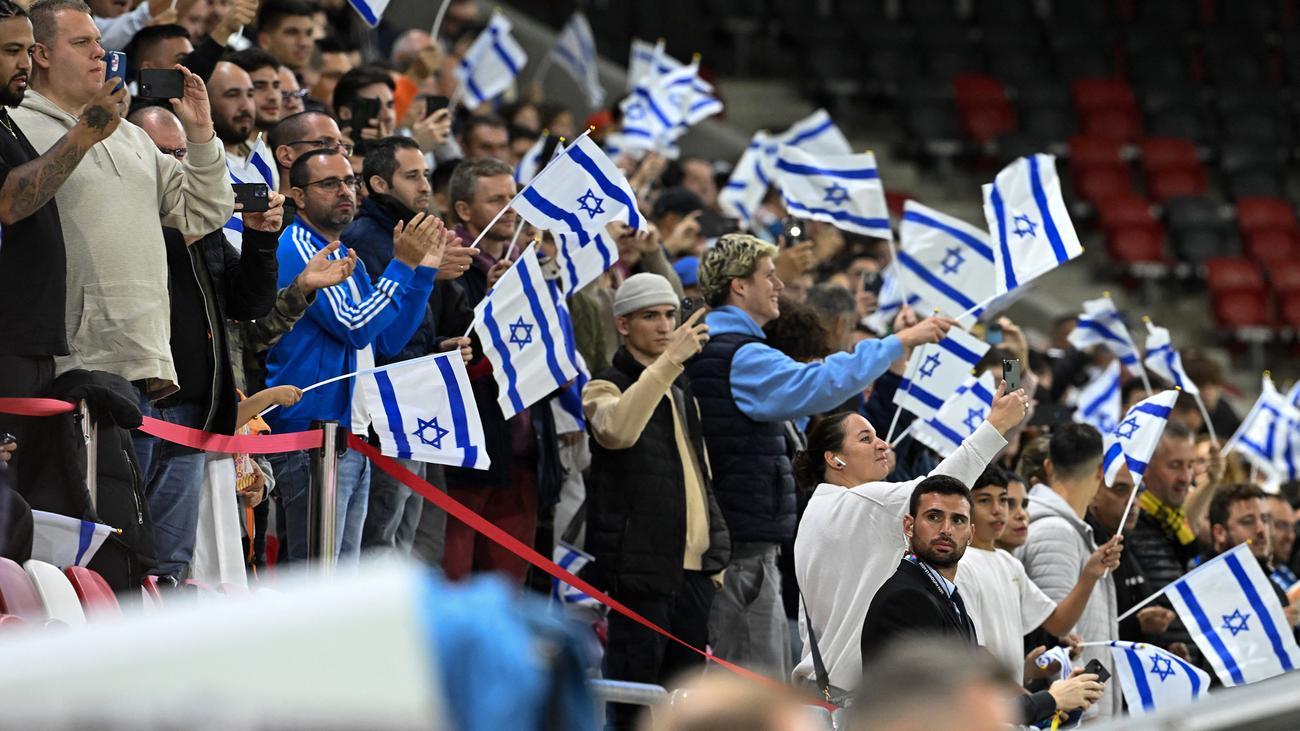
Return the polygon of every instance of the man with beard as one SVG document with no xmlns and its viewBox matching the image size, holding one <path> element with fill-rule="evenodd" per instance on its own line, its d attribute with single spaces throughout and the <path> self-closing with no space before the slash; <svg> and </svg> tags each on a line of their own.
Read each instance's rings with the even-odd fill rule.
<svg viewBox="0 0 1300 731">
<path fill-rule="evenodd" d="M 255 107 L 253 83 L 249 73 L 227 60 L 218 63 L 209 81 L 211 104 L 214 128 L 225 149 L 228 161 L 238 160 L 241 164 L 248 150 L 248 142 L 253 131 Z"/>
<path fill-rule="evenodd" d="M 255 109 L 254 130 L 256 136 L 264 137 L 282 118 L 281 80 L 278 71 L 278 64 L 270 54 L 258 48 L 250 48 L 227 56 L 226 60 L 247 72 L 253 84 Z"/>
<path fill-rule="evenodd" d="M 100 112 L 85 115 L 40 156 L 6 108 L 18 106 L 24 98 L 32 63 L 30 53 L 34 45 L 33 28 L 25 10 L 11 0 L 0 0 L 0 106 L 0 211 L 0 312 L 8 314 L 0 319 L 0 397 L 44 396 L 54 379 L 54 357 L 70 354 L 64 323 L 66 258 L 62 228 L 54 196 L 89 149 L 112 134 L 118 126 L 120 105 L 125 99 L 125 89 L 114 90 L 115 82 L 106 82 L 86 107 Z M 22 440 L 25 419 L 0 415 L 0 432 L 8 432 Z M 15 469 L 23 471 L 21 453 L 14 460 Z"/>
</svg>

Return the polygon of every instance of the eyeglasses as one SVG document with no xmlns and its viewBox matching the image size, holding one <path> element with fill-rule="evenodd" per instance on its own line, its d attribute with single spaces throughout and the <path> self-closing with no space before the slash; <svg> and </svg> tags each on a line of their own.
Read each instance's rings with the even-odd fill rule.
<svg viewBox="0 0 1300 731">
<path fill-rule="evenodd" d="M 352 153 L 354 148 L 352 144 L 327 138 L 320 138 L 322 139 L 293 141 L 285 143 L 289 145 L 310 145 L 317 148 L 324 149 L 336 149 L 344 155 L 349 157 Z"/>
<path fill-rule="evenodd" d="M 172 156 L 178 160 L 183 160 L 187 154 L 187 149 L 183 147 L 179 148 L 173 148 L 159 147 L 160 152 L 166 155 Z"/>
<path fill-rule="evenodd" d="M 354 191 L 358 190 L 360 185 L 360 180 L 355 176 L 348 176 L 343 178 L 333 177 L 306 183 L 296 186 L 304 190 L 312 186 L 317 186 L 327 193 L 337 193 L 341 185 L 346 185 Z"/>
<path fill-rule="evenodd" d="M 300 100 L 305 98 L 309 94 L 309 89 L 299 89 L 297 90 L 287 91 L 281 90 L 281 95 L 282 101 L 286 103 L 296 99 Z"/>
</svg>

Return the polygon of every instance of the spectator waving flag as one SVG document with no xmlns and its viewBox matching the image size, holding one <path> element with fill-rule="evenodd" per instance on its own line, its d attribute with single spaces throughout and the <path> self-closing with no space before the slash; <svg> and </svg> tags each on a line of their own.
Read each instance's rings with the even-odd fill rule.
<svg viewBox="0 0 1300 731">
<path fill-rule="evenodd" d="M 563 138 L 544 132 L 533 146 L 524 154 L 516 165 L 514 175 L 516 183 L 520 185 L 526 185 L 542 170 L 552 161 L 563 152 Z"/>
<path fill-rule="evenodd" d="M 718 193 L 718 205 L 724 214 L 739 219 L 743 229 L 749 228 L 754 215 L 770 187 L 770 181 L 763 167 L 764 149 L 767 144 L 767 134 L 759 130 L 754 136 L 749 145 L 736 164 L 728 181 Z"/>
<path fill-rule="evenodd" d="M 914 422 L 910 432 L 911 437 L 931 448 L 942 457 L 948 457 L 970 436 L 987 417 L 992 405 L 993 395 L 997 388 L 993 374 L 988 371 L 978 378 L 971 376 L 946 400 L 933 417 Z"/>
<path fill-rule="evenodd" d="M 466 369 L 458 349 L 403 362 L 398 366 L 359 375 L 358 391 L 365 394 L 367 410 L 371 416 L 373 429 L 379 436 L 382 453 L 392 457 L 483 470 L 491 467 L 482 425 Z"/>
<path fill-rule="evenodd" d="M 466 52 L 455 71 L 460 86 L 458 90 L 468 108 L 472 109 L 495 98 L 507 89 L 527 62 L 527 54 L 511 35 L 512 24 L 502 13 L 495 13 L 487 25 Z"/>
<path fill-rule="evenodd" d="M 577 139 L 515 197 L 510 205 L 528 222 L 555 235 L 564 294 L 570 296 L 598 277 L 617 261 L 617 246 L 605 230 L 606 224 L 619 219 L 638 231 L 645 225 L 637 209 L 636 196 L 623 174 L 595 143 L 585 136 Z"/>
<path fill-rule="evenodd" d="M 926 308 L 935 308 L 951 316 L 966 315 L 962 324 L 968 326 L 982 313 L 981 304 L 994 297 L 994 275 L 993 252 L 986 232 L 957 219 L 910 200 L 905 205 L 900 231 L 901 245 L 897 254 L 903 288 L 907 291 L 917 293 Z"/>
<path fill-rule="evenodd" d="M 664 150 L 669 148 L 691 126 L 722 111 L 722 105 L 713 94 L 712 87 L 698 77 L 698 61 L 661 74 L 650 74 L 641 80 L 620 106 L 623 113 L 622 130 L 627 142 L 646 149 Z"/>
<path fill-rule="evenodd" d="M 558 35 L 556 44 L 551 53 L 552 59 L 576 81 L 586 94 L 589 107 L 598 108 L 604 103 L 605 94 L 599 80 L 598 65 L 598 58 L 594 36 L 585 15 L 576 11 Z"/>
<path fill-rule="evenodd" d="M 1260 396 L 1237 430 L 1224 447 L 1224 453 L 1234 450 L 1241 453 L 1253 466 L 1263 472 L 1270 482 L 1278 481 L 1290 468 L 1286 454 L 1294 450 L 1288 428 L 1300 421 L 1300 414 L 1275 387 L 1267 372 L 1263 377 Z"/>
<path fill-rule="evenodd" d="M 349 2 L 354 9 L 371 28 L 377 27 L 390 1 L 391 0 L 349 0 Z"/>
<path fill-rule="evenodd" d="M 1295 669 L 1300 663 L 1300 653 L 1282 607 L 1268 578 L 1253 555 L 1249 544 L 1242 543 L 1193 570 L 1163 590 L 1195 641 L 1225 686 L 1235 686 L 1266 679 Z"/>
<path fill-rule="evenodd" d="M 776 176 L 783 193 L 786 206 L 791 215 L 830 223 L 843 230 L 863 235 L 892 240 L 893 236 L 883 187 L 873 154 L 814 156 L 798 148 L 784 145 L 778 149 L 775 165 Z"/>
<path fill-rule="evenodd" d="M 1120 380 L 1120 363 L 1112 360 L 1102 375 L 1080 389 L 1073 418 L 1077 422 L 1091 425 L 1104 435 L 1110 435 L 1119 424 L 1119 419 L 1122 408 L 1122 400 Z"/>
<path fill-rule="evenodd" d="M 1141 376 L 1145 374 L 1137 347 L 1113 301 L 1108 296 L 1097 299 L 1084 301 L 1082 314 L 1077 317 L 1075 329 L 1067 336 L 1071 345 L 1080 350 L 1096 345 L 1102 345 L 1115 354 L 1122 364 L 1133 373 Z"/>
<path fill-rule="evenodd" d="M 551 403 L 557 434 L 585 432 L 586 424 L 581 398 L 582 390 L 590 379 L 590 372 L 582 355 L 577 351 L 571 315 L 566 302 L 555 280 L 547 280 L 547 286 L 555 305 L 562 329 L 565 334 L 565 347 L 567 355 L 574 363 L 578 370 L 578 376 L 563 389 Z"/>
<path fill-rule="evenodd" d="M 917 348 L 908 362 L 906 376 L 898 385 L 894 402 L 921 418 L 935 417 L 947 399 L 955 393 L 970 376 L 971 372 L 991 346 L 961 329 L 953 327 L 942 341 Z"/>
<path fill-rule="evenodd" d="M 995 243 L 996 292 L 1001 294 L 1012 290 L 1080 255 L 1082 248 L 1063 200 L 1055 167 L 1055 159 L 1052 155 L 1039 154 L 1019 159 L 999 172 L 994 183 L 983 186 L 984 208 L 989 230 Z"/>
<path fill-rule="evenodd" d="M 1144 363 L 1147 368 L 1185 392 L 1195 395 L 1199 393 L 1197 386 L 1187 375 L 1183 367 L 1179 352 L 1172 347 L 1170 332 L 1165 328 L 1156 326 L 1147 318 L 1146 322 L 1148 333 Z"/>
<path fill-rule="evenodd" d="M 492 366 L 499 390 L 498 403 L 505 418 L 509 418 L 561 388 L 578 376 L 578 366 L 570 356 L 567 344 L 573 333 L 566 332 L 542 272 L 535 246 L 531 244 L 475 308 L 474 329 Z"/>
<path fill-rule="evenodd" d="M 769 150 L 770 154 L 775 155 L 778 146 L 783 145 L 797 148 L 812 155 L 852 155 L 852 149 L 844 134 L 832 120 L 826 109 L 819 109 L 812 114 L 792 124 L 790 128 L 772 138 L 772 146 Z"/>
<path fill-rule="evenodd" d="M 226 156 L 228 172 L 232 183 L 262 183 L 267 185 L 270 191 L 279 191 L 278 173 L 273 163 L 273 157 L 263 136 L 259 136 L 254 143 L 249 156 L 243 160 L 233 159 L 230 155 Z M 236 211 L 223 227 L 223 232 L 227 239 L 237 250 L 242 252 L 243 219 L 241 214 Z"/>
<path fill-rule="evenodd" d="M 1211 679 L 1208 673 L 1167 651 L 1149 644 L 1120 641 L 1109 642 L 1119 683 L 1130 712 L 1135 715 L 1142 715 L 1188 704 L 1207 695 Z"/>
<path fill-rule="evenodd" d="M 1112 485 L 1122 466 L 1127 465 L 1134 481 L 1134 491 L 1140 486 L 1146 467 L 1162 435 L 1179 392 L 1173 389 L 1164 391 L 1135 404 L 1110 434 L 1107 440 L 1107 446 L 1103 461 L 1104 475 L 1107 486 Z"/>
<path fill-rule="evenodd" d="M 116 531 L 109 526 L 41 510 L 32 510 L 33 527 L 31 550 L 31 558 L 49 563 L 61 568 L 88 565 L 108 536 Z"/>
</svg>

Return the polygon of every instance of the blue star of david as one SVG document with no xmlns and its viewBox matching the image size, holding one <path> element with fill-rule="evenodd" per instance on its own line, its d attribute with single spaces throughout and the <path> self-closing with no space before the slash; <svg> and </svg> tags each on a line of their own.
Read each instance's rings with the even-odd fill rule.
<svg viewBox="0 0 1300 731">
<path fill-rule="evenodd" d="M 1097 417 L 1097 426 L 1102 434 L 1113 432 L 1117 426 L 1113 419 L 1105 415 Z"/>
<path fill-rule="evenodd" d="M 521 315 L 515 322 L 509 325 L 510 331 L 509 343 L 518 346 L 520 350 L 532 342 L 532 330 L 534 326 L 525 322 Z"/>
<path fill-rule="evenodd" d="M 941 264 L 944 274 L 956 274 L 965 260 L 959 248 L 955 247 L 946 251 L 946 254 Z"/>
<path fill-rule="evenodd" d="M 442 449 L 441 444 L 442 440 L 450 431 L 442 428 L 441 429 L 436 416 L 431 420 L 417 419 L 418 423 L 418 427 L 416 431 L 412 432 L 412 435 L 417 437 L 421 442 L 436 449 Z M 431 429 L 435 435 L 431 438 L 425 435 L 425 431 Z"/>
<path fill-rule="evenodd" d="M 926 357 L 924 362 L 920 367 L 920 378 L 926 378 L 932 376 L 937 368 L 940 364 L 940 360 L 939 356 L 935 354 L 931 354 Z"/>
<path fill-rule="evenodd" d="M 967 427 L 968 431 L 974 432 L 985 417 L 985 412 L 983 409 L 969 408 L 967 417 L 963 420 L 963 424 Z"/>
<path fill-rule="evenodd" d="M 596 196 L 592 190 L 588 189 L 585 194 L 578 198 L 579 210 L 588 213 L 589 218 L 594 219 L 596 215 L 605 212 L 602 206 L 604 199 Z"/>
<path fill-rule="evenodd" d="M 1035 236 L 1037 225 L 1028 215 L 1022 214 L 1014 215 L 1014 227 L 1012 232 L 1022 238 L 1026 236 Z"/>
<path fill-rule="evenodd" d="M 647 112 L 640 104 L 635 104 L 630 106 L 624 113 L 624 118 L 635 120 L 643 118 Z"/>
<path fill-rule="evenodd" d="M 824 203 L 834 206 L 839 206 L 848 201 L 849 197 L 847 189 L 837 183 L 832 183 L 825 191 Z"/>
<path fill-rule="evenodd" d="M 1130 417 L 1116 427 L 1115 432 L 1116 436 L 1122 439 L 1131 439 L 1136 431 L 1139 427 L 1136 417 Z"/>
<path fill-rule="evenodd" d="M 1159 655 L 1152 657 L 1153 662 L 1150 673 L 1159 677 L 1162 683 L 1166 680 L 1168 676 L 1176 674 L 1171 661 L 1169 658 Z"/>
<path fill-rule="evenodd" d="M 1238 609 L 1229 615 L 1222 615 L 1224 622 L 1221 628 L 1230 631 L 1233 638 L 1240 632 L 1249 631 L 1247 624 L 1248 619 L 1253 615 L 1248 613 L 1244 614 Z"/>
</svg>

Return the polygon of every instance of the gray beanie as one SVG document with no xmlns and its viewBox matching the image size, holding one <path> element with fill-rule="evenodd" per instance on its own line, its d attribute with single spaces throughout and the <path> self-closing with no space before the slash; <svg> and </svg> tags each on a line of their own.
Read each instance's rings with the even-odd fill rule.
<svg viewBox="0 0 1300 731">
<path fill-rule="evenodd" d="M 660 275 L 651 273 L 639 273 L 628 278 L 617 289 L 613 305 L 614 316 L 623 316 L 648 307 L 663 305 L 680 306 L 679 298 L 667 279 Z"/>
</svg>

